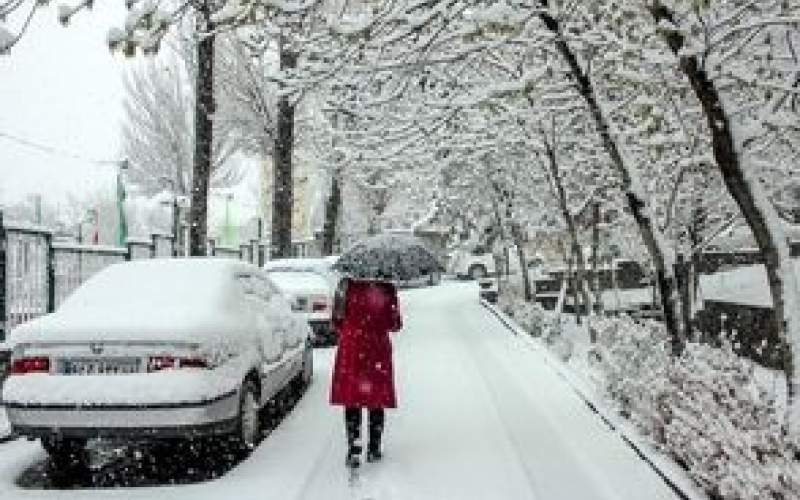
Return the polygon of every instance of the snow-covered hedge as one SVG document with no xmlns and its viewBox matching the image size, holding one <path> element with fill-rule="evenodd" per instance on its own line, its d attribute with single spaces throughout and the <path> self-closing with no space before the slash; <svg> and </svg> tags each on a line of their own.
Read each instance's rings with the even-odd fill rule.
<svg viewBox="0 0 800 500">
<path fill-rule="evenodd" d="M 507 315 L 515 320 L 515 322 L 531 335 L 535 337 L 546 336 L 552 331 L 555 324 L 555 319 L 552 312 L 546 310 L 539 304 L 525 301 L 523 295 L 511 288 L 498 296 L 498 307 Z"/>
<path fill-rule="evenodd" d="M 562 329 L 559 323 L 560 316 L 543 308 L 540 304 L 525 301 L 522 291 L 509 286 L 498 298 L 498 307 L 507 315 L 514 319 L 516 323 L 532 336 L 541 338 L 562 361 L 568 361 L 574 353 L 574 343 L 560 334 Z"/>
<path fill-rule="evenodd" d="M 798 446 L 782 433 L 783 410 L 771 393 L 759 383 L 754 362 L 735 355 L 729 344 L 720 348 L 689 342 L 681 358 L 670 358 L 668 339 L 663 327 L 656 323 L 638 323 L 625 317 L 617 319 L 601 319 L 592 324 L 598 333 L 597 358 L 606 383 L 606 391 L 623 416 L 628 418 L 659 447 L 674 458 L 712 498 L 746 500 L 800 498 L 800 463 L 797 458 Z"/>
</svg>

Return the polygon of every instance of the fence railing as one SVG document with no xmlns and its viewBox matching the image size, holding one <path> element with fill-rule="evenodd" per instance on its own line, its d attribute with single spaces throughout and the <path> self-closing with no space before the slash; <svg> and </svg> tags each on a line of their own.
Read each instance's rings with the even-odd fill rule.
<svg viewBox="0 0 800 500">
<path fill-rule="evenodd" d="M 103 268 L 115 263 L 129 260 L 176 257 L 178 253 L 172 235 L 154 234 L 148 239 L 129 238 L 125 247 L 86 245 L 58 241 L 53 232 L 45 228 L 25 226 L 5 222 L 0 210 L 0 342 L 4 341 L 9 330 L 17 325 L 53 311 L 81 284 Z M 268 244 L 255 240 L 235 248 L 217 246 L 213 240 L 209 240 L 208 254 L 212 256 L 236 258 L 262 266 L 267 256 Z"/>
</svg>

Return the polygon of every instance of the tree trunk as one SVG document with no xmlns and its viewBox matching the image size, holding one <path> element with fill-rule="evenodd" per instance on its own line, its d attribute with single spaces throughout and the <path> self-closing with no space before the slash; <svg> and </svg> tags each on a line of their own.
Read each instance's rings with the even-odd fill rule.
<svg viewBox="0 0 800 500">
<path fill-rule="evenodd" d="M 275 143 L 273 153 L 273 194 L 272 219 L 271 258 L 286 258 L 292 256 L 292 223 L 293 201 L 293 154 L 295 106 L 287 95 L 281 95 L 278 100 Z M 296 68 L 297 54 L 289 50 L 284 42 L 280 42 L 279 52 L 280 68 L 283 71 Z"/>
<path fill-rule="evenodd" d="M 215 107 L 213 84 L 214 68 L 214 35 L 208 35 L 197 42 L 197 64 L 195 108 L 195 149 L 193 161 L 193 169 L 191 195 L 191 204 L 189 216 L 189 256 L 205 256 L 207 252 L 208 229 L 207 231 L 209 187 L 212 157 L 213 129 L 212 119 Z M 210 19 L 211 15 L 210 4 L 205 0 L 198 9 L 198 32 L 209 33 L 214 29 Z"/>
<path fill-rule="evenodd" d="M 796 405 L 793 422 L 800 431 L 800 407 L 795 398 L 800 382 L 797 378 L 800 371 L 800 305 L 798 285 L 790 257 L 790 248 L 777 213 L 756 176 L 742 165 L 742 159 L 734 138 L 733 126 L 719 91 L 695 55 L 682 55 L 686 39 L 678 32 L 661 30 L 662 35 L 670 49 L 678 58 L 681 71 L 685 74 L 696 96 L 700 102 L 710 130 L 714 157 L 727 189 L 739 207 L 753 234 L 765 261 L 767 277 L 773 302 L 775 329 L 783 335 L 786 343 L 783 367 L 786 374 L 791 407 Z M 659 2 L 653 2 L 649 8 L 656 24 L 663 22 L 674 23 L 674 13 Z"/>
<path fill-rule="evenodd" d="M 336 250 L 337 230 L 337 226 L 342 199 L 338 173 L 334 172 L 332 176 L 331 185 L 331 190 L 326 204 L 325 219 L 323 233 L 323 255 L 333 255 Z"/>
<path fill-rule="evenodd" d="M 523 286 L 524 298 L 525 302 L 533 302 L 533 294 L 528 272 L 527 260 L 523 245 L 522 231 L 518 224 L 514 224 L 511 229 L 517 251 L 517 255 L 520 267 Z"/>
<path fill-rule="evenodd" d="M 674 256 L 650 214 L 641 187 L 626 164 L 621 150 L 611 133 L 611 125 L 598 100 L 591 79 L 579 63 L 575 54 L 562 34 L 559 22 L 548 13 L 549 4 L 548 0 L 539 0 L 544 9 L 539 13 L 539 17 L 549 31 L 555 35 L 554 41 L 556 48 L 569 67 L 579 93 L 585 101 L 599 133 L 604 147 L 620 179 L 620 188 L 624 194 L 627 205 L 635 221 L 656 270 L 657 283 L 659 287 L 666 328 L 670 334 L 673 354 L 678 356 L 683 348 L 683 340 L 680 333 L 675 308 L 675 292 L 673 270 Z"/>
<path fill-rule="evenodd" d="M 591 300 L 584 285 L 586 268 L 582 250 L 579 243 L 577 227 L 574 219 L 568 208 L 566 194 L 558 167 L 554 149 L 546 139 L 544 143 L 551 175 L 556 189 L 557 200 L 569 233 L 572 258 L 575 262 L 576 269 L 574 281 L 575 307 L 576 319 L 580 325 L 580 312 L 579 305 L 577 300 L 579 295 L 587 309 L 587 314 L 591 308 Z"/>
<path fill-rule="evenodd" d="M 600 283 L 598 272 L 599 248 L 599 234 L 600 212 L 600 203 L 595 201 L 592 205 L 593 222 L 592 231 L 592 246 L 591 279 L 591 287 L 594 293 L 594 304 L 595 312 L 599 313 L 602 306 Z"/>
<path fill-rule="evenodd" d="M 676 275 L 681 299 L 681 313 L 683 325 L 683 330 L 687 339 L 689 339 L 693 331 L 692 324 L 692 302 L 690 274 L 691 260 L 686 260 L 682 255 L 678 255 Z"/>
</svg>

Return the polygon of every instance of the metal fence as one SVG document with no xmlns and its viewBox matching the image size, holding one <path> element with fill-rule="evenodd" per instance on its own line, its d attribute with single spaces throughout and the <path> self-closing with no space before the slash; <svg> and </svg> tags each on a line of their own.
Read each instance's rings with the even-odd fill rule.
<svg viewBox="0 0 800 500">
<path fill-rule="evenodd" d="M 8 331 L 16 325 L 55 310 L 78 286 L 100 270 L 112 264 L 129 260 L 176 257 L 177 253 L 172 235 L 154 234 L 148 239 L 128 239 L 126 247 L 77 244 L 57 241 L 52 231 L 43 228 L 23 226 L 4 222 L 0 210 L 0 342 L 4 341 Z M 209 240 L 208 255 L 241 259 L 262 266 L 266 258 L 268 244 L 254 240 L 237 248 L 217 247 L 213 240 Z"/>
</svg>

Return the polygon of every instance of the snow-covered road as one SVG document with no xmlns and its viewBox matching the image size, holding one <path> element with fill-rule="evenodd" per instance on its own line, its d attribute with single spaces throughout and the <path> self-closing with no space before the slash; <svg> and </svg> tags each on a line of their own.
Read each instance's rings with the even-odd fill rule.
<svg viewBox="0 0 800 500">
<path fill-rule="evenodd" d="M 344 464 L 345 446 L 342 410 L 327 405 L 328 382 L 333 350 L 317 350 L 315 382 L 294 410 L 247 460 L 217 481 L 178 487 L 68 491 L 71 498 L 184 498 L 193 500 L 226 498 L 247 499 L 446 499 L 537 499 L 564 500 L 615 499 L 675 499 L 674 494 L 644 462 L 582 402 L 544 360 L 543 354 L 511 334 L 477 300 L 477 289 L 471 284 L 447 283 L 435 288 L 406 291 L 401 298 L 406 328 L 395 337 L 395 360 L 400 408 L 388 414 L 384 461 L 363 466 L 358 483 L 350 485 Z M 44 456 L 36 444 L 18 441 L 0 445 L 0 495 L 4 499 L 66 498 L 63 491 L 21 489 L 15 486 L 15 478 L 27 467 Z"/>
</svg>

